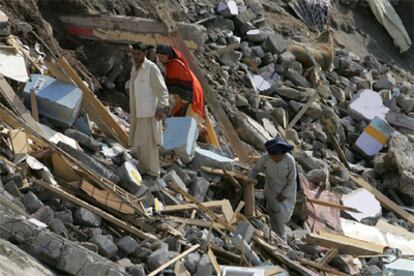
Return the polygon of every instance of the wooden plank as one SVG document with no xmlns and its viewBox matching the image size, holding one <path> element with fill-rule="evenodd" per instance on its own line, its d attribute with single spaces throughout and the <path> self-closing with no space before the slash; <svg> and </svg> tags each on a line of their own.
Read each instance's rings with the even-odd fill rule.
<svg viewBox="0 0 414 276">
<path fill-rule="evenodd" d="M 246 217 L 251 217 L 255 215 L 255 203 L 254 188 L 254 184 L 250 183 L 244 185 L 244 203 L 245 201 L 244 213 Z"/>
<path fill-rule="evenodd" d="M 38 71 L 40 71 L 42 70 L 40 66 L 34 58 L 30 56 L 29 52 L 22 46 L 20 41 L 15 37 L 13 36 L 8 36 L 6 40 L 8 44 L 13 46 L 16 50 L 23 54 L 24 57 L 31 62 L 32 66 Z"/>
<path fill-rule="evenodd" d="M 58 153 L 54 152 L 51 157 L 52 161 L 53 171 L 54 175 L 58 177 L 67 182 L 79 181 L 83 179 L 76 173 L 76 172 L 68 161 L 60 155 Z"/>
<path fill-rule="evenodd" d="M 332 275 L 343 276 L 349 276 L 349 274 L 341 272 L 335 269 L 329 267 L 323 266 L 321 266 L 317 263 L 307 259 L 302 259 L 304 258 L 300 259 L 300 263 L 304 264 L 305 265 L 310 266 L 324 272 L 331 273 Z M 318 275 L 320 275 L 319 273 Z"/>
<path fill-rule="evenodd" d="M 310 244 L 314 244 L 329 248 L 337 248 L 341 254 L 349 254 L 354 256 L 368 254 L 379 254 L 383 252 L 385 246 L 369 243 L 364 241 L 346 237 L 342 235 L 329 233 L 327 232 L 321 231 L 320 234 L 311 233 L 305 238 L 305 242 Z"/>
<path fill-rule="evenodd" d="M 36 95 L 34 90 L 31 90 L 30 92 L 30 96 L 31 112 L 32 116 L 34 119 L 34 120 L 38 122 L 39 120 L 39 115 L 37 101 Z"/>
<path fill-rule="evenodd" d="M 27 154 L 27 153 L 29 149 L 28 139 L 25 130 L 21 128 L 17 129 L 14 129 L 10 130 L 8 135 L 10 139 L 13 151 L 15 155 Z"/>
<path fill-rule="evenodd" d="M 166 263 L 162 265 L 155 270 L 148 274 L 148 276 L 152 276 L 156 275 L 161 272 L 166 268 L 173 264 L 177 261 L 183 258 L 192 252 L 196 250 L 200 247 L 200 244 L 196 244 L 191 247 L 177 256 L 173 258 Z"/>
<path fill-rule="evenodd" d="M 360 211 L 354 208 L 338 204 L 332 202 L 324 201 L 316 199 L 306 198 L 310 203 L 323 206 L 327 206 L 328 207 L 351 212 L 360 213 Z"/>
<path fill-rule="evenodd" d="M 202 166 L 201 169 L 203 172 L 216 175 L 223 176 L 229 175 L 233 177 L 237 180 L 242 182 L 243 183 L 252 183 L 252 181 L 255 185 L 256 183 L 257 182 L 251 179 L 246 175 L 243 175 L 239 173 L 232 171 L 227 171 L 229 170 L 223 171 L 223 169 L 216 169 L 205 166 Z"/>
<path fill-rule="evenodd" d="M 95 122 L 102 131 L 118 140 L 122 145 L 127 146 L 128 136 L 124 129 L 118 124 L 114 118 L 101 102 L 97 98 L 94 94 L 87 86 L 72 67 L 67 61 L 65 57 L 62 56 L 56 61 L 74 82 L 82 91 L 84 96 L 83 100 L 83 104 L 86 112 L 90 115 L 91 119 Z"/>
<path fill-rule="evenodd" d="M 384 232 L 393 234 L 397 236 L 403 237 L 409 240 L 414 240 L 414 233 L 411 232 L 407 230 L 402 227 L 393 225 L 389 223 L 383 218 L 380 218 L 375 226 L 375 227 L 381 231 Z"/>
<path fill-rule="evenodd" d="M 228 200 L 222 200 L 218 201 L 215 201 L 205 202 L 201 204 L 207 208 L 212 209 L 219 208 L 223 214 L 228 223 L 229 222 L 230 222 L 234 215 L 231 204 Z M 165 206 L 163 210 L 160 212 L 165 213 L 184 211 L 188 210 L 197 209 L 197 205 L 195 204 L 182 204 L 178 205 L 169 205 Z"/>
<path fill-rule="evenodd" d="M 179 223 L 183 223 L 188 225 L 192 225 L 205 228 L 209 228 L 211 224 L 210 221 L 198 219 L 185 218 L 179 217 L 169 216 L 162 219 L 168 220 Z M 215 222 L 213 226 L 222 230 L 222 229 L 226 229 L 220 224 L 216 223 Z"/>
<path fill-rule="evenodd" d="M 108 207 L 118 211 L 122 213 L 129 214 L 134 214 L 135 210 L 129 206 L 127 205 L 121 200 L 113 193 L 109 191 L 103 190 L 97 188 L 91 184 L 84 180 L 83 180 L 81 184 L 80 188 L 91 197 L 92 197 L 98 202 Z"/>
<path fill-rule="evenodd" d="M 148 239 L 154 241 L 159 238 L 149 233 L 146 233 L 131 225 L 123 221 L 100 209 L 82 200 L 77 197 L 72 195 L 58 187 L 45 182 L 42 180 L 34 180 L 34 183 L 46 189 L 61 198 L 67 200 L 88 210 L 103 218 L 105 220 L 116 225 L 122 229 L 142 239 Z"/>
<path fill-rule="evenodd" d="M 167 44 L 171 43 L 168 34 L 167 28 L 162 23 L 152 19 L 126 16 L 113 15 L 91 16 L 80 16 L 67 15 L 59 17 L 66 26 L 66 31 L 73 35 L 92 40 L 101 40 L 114 42 L 128 44 L 140 41 L 150 45 Z M 184 41 L 186 46 L 192 49 L 200 49 L 203 47 L 206 33 L 205 28 L 200 25 L 187 23 L 177 23 L 178 28 L 183 34 Z M 84 30 L 80 33 L 78 30 Z"/>
<path fill-rule="evenodd" d="M 271 276 L 276 275 L 280 273 L 286 272 L 285 270 L 280 267 L 274 267 L 270 268 L 267 268 L 265 271 L 265 276 Z"/>
<path fill-rule="evenodd" d="M 208 248 L 207 254 L 213 266 L 216 273 L 216 275 L 221 275 L 221 269 L 219 264 L 218 264 L 216 256 L 215 257 L 214 253 L 211 248 Z"/>
<path fill-rule="evenodd" d="M 337 256 L 339 252 L 337 248 L 331 248 L 327 253 L 322 259 L 322 260 L 317 263 L 321 265 L 319 266 L 324 266 L 329 264 L 331 260 Z"/>
<path fill-rule="evenodd" d="M 378 190 L 371 185 L 366 181 L 360 177 L 352 173 L 350 175 L 350 179 L 359 186 L 366 189 L 367 190 L 373 194 L 381 204 L 382 206 L 388 210 L 392 211 L 404 219 L 412 224 L 414 224 L 414 216 L 410 214 Z"/>
<path fill-rule="evenodd" d="M 317 90 L 316 89 L 314 93 L 308 101 L 288 124 L 287 129 L 293 128 L 296 124 L 302 117 L 310 107 L 314 101 L 319 97 L 318 90 Z"/>
</svg>

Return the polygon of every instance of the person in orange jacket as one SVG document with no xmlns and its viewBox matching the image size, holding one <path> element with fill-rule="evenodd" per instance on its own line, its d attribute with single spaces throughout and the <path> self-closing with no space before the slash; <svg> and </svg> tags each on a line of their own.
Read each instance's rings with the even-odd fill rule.
<svg viewBox="0 0 414 276">
<path fill-rule="evenodd" d="M 204 129 L 205 112 L 204 99 L 204 92 L 200 82 L 190 68 L 187 61 L 178 49 L 165 45 L 158 45 L 156 51 L 158 59 L 165 67 L 165 76 L 166 84 L 170 94 L 173 95 L 174 104 L 171 113 L 173 117 L 188 116 L 193 117 L 197 122 L 200 130 Z"/>
</svg>

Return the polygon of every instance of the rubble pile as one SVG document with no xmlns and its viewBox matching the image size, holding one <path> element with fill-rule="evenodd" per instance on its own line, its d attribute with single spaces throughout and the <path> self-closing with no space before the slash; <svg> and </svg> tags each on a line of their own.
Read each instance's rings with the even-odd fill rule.
<svg viewBox="0 0 414 276">
<path fill-rule="evenodd" d="M 220 143 L 220 148 L 199 141 L 196 122 L 188 117 L 166 119 L 161 157 L 162 171 L 159 179 L 140 174 L 140 166 L 126 145 L 129 115 L 117 106 L 105 107 L 93 94 L 100 86 L 93 81 L 99 79 L 105 92 L 119 90 L 129 75 L 125 68 L 130 63 L 127 56 L 114 58 L 110 49 L 105 62 L 111 62 L 111 70 L 104 70 L 91 77 L 77 62 L 68 63 L 51 32 L 40 37 L 22 34 L 10 9 L 19 4 L 5 5 L 7 15 L 0 11 L 0 59 L 14 66 L 0 66 L 0 135 L 0 241 L 3 247 L 15 245 L 32 257 L 21 257 L 39 275 L 57 273 L 76 275 L 239 275 L 248 271 L 255 275 L 317 275 L 322 272 L 337 275 L 369 275 L 413 270 L 414 234 L 414 84 L 411 74 L 378 60 L 374 55 L 360 56 L 334 42 L 334 33 L 342 30 L 328 28 L 331 12 L 339 5 L 349 5 L 351 1 L 286 1 L 233 0 L 189 2 L 171 10 L 176 18 L 183 17 L 204 31 L 205 41 L 193 53 L 238 136 L 250 154 L 250 160 L 241 160 L 233 144 L 220 128 L 220 117 L 211 111 L 212 104 L 207 102 Z M 259 176 L 258 184 L 248 192 L 253 181 L 247 176 L 252 163 L 264 150 L 264 142 L 276 136 L 282 136 L 295 146 L 294 155 L 300 175 L 300 187 L 294 216 L 287 227 L 287 240 L 283 240 L 270 230 L 265 201 L 263 176 Z M 269 14 L 286 17 L 298 16 L 307 25 L 311 17 L 318 19 L 308 29 L 322 31 L 311 35 L 274 26 L 267 21 Z M 136 17 L 156 16 L 146 11 L 148 3 L 133 1 L 125 9 L 115 0 L 113 11 Z M 104 9 L 104 5 L 74 1 L 82 7 L 72 12 L 93 14 L 92 8 Z M 125 55 L 125 45 L 110 45 Z M 304 5 L 316 3 L 313 10 L 303 10 Z M 0 265 L 4 260 L 4 250 L 0 250 Z M 246 208 L 256 202 L 252 214 Z M 33 257 L 48 267 L 33 262 Z M 38 19 L 43 19 L 36 8 Z"/>
</svg>

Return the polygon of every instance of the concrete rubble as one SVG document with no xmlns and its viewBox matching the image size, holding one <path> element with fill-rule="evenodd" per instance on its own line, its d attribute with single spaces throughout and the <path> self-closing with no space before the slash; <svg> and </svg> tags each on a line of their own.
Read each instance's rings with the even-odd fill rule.
<svg viewBox="0 0 414 276">
<path fill-rule="evenodd" d="M 213 94 L 205 94 L 207 110 L 219 141 L 219 146 L 210 145 L 200 136 L 196 120 L 189 117 L 166 118 L 164 122 L 164 142 L 160 150 L 161 176 L 158 180 L 141 173 L 140 165 L 122 135 L 129 127 L 128 100 L 123 90 L 131 65 L 127 44 L 140 38 L 109 30 L 66 25 L 60 22 L 63 10 L 86 19 L 92 14 L 102 25 L 108 15 L 113 20 L 132 21 L 158 18 L 150 11 L 157 10 L 145 1 L 64 1 L 60 3 L 19 4 L 0 0 L 0 47 L 21 53 L 19 65 L 24 57 L 29 80 L 0 75 L 0 177 L 0 274 L 8 270 L 10 275 L 148 275 L 240 275 L 245 272 L 254 275 L 374 275 L 378 273 L 411 273 L 413 266 L 411 245 L 414 241 L 414 187 L 414 79 L 411 73 L 372 54 L 355 53 L 337 39 L 358 32 L 344 18 L 342 8 L 369 8 L 360 1 L 271 1 L 263 0 L 211 1 L 164 1 L 175 21 L 185 21 L 203 30 L 205 37 L 201 45 L 185 44 L 191 49 Z M 276 136 L 283 136 L 296 146 L 293 153 L 301 180 L 294 215 L 286 227 L 287 241 L 271 231 L 264 198 L 264 180 L 261 174 L 249 199 L 247 176 L 253 161 L 265 150 L 263 142 Z M 148 28 L 151 37 L 140 36 L 147 44 L 169 43 L 169 39 Z M 232 138 L 226 135 L 222 116 L 227 116 L 234 130 Z M 225 112 L 214 112 L 214 97 Z M 255 202 L 253 216 L 248 211 L 249 200 Z M 249 160 L 243 160 L 240 147 L 247 152 Z M 337 18 L 330 18 L 331 14 L 342 14 Z M 14 135 L 23 129 L 26 135 Z"/>
</svg>

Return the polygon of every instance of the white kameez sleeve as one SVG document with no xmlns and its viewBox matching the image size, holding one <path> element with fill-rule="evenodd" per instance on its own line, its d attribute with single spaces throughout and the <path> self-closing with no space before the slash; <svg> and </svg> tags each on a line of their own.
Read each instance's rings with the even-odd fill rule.
<svg viewBox="0 0 414 276">
<path fill-rule="evenodd" d="M 293 157 L 290 160 L 289 169 L 289 173 L 287 178 L 287 182 L 281 192 L 282 195 L 288 198 L 293 196 L 296 192 L 297 187 L 297 183 L 296 176 L 297 178 L 296 165 L 294 160 Z"/>
</svg>

